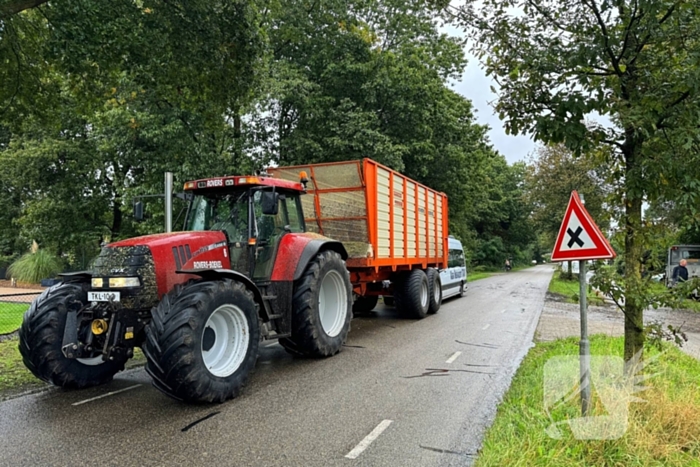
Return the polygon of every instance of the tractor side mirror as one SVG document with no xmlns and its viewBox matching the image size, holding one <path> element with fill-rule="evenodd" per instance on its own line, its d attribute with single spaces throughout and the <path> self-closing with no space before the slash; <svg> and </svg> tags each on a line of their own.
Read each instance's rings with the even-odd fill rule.
<svg viewBox="0 0 700 467">
<path fill-rule="evenodd" d="M 137 201 L 134 203 L 133 210 L 133 215 L 134 219 L 138 222 L 140 222 L 144 220 L 144 215 L 143 204 L 141 201 Z"/>
<path fill-rule="evenodd" d="M 278 207 L 279 195 L 277 192 L 272 192 L 268 191 L 262 193 L 262 210 L 263 214 L 268 215 L 277 215 L 278 211 Z"/>
</svg>

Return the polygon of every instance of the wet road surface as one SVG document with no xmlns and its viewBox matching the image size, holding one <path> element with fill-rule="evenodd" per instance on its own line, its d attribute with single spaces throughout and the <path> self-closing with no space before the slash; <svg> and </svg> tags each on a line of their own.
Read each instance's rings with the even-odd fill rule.
<svg viewBox="0 0 700 467">
<path fill-rule="evenodd" d="M 354 320 L 347 345 L 339 355 L 323 360 L 291 358 L 276 342 L 263 342 L 257 368 L 241 397 L 223 404 L 190 406 L 171 400 L 153 388 L 143 368 L 118 374 L 109 385 L 78 391 L 54 389 L 0 403 L 0 465 L 25 466 L 48 465 L 107 465 L 336 466 L 423 466 L 470 465 L 498 404 L 521 360 L 531 344 L 552 271 L 551 266 L 540 266 L 525 270 L 503 274 L 471 283 L 465 297 L 447 300 L 437 314 L 420 321 L 400 319 L 394 309 L 379 305 L 376 313 Z"/>
</svg>

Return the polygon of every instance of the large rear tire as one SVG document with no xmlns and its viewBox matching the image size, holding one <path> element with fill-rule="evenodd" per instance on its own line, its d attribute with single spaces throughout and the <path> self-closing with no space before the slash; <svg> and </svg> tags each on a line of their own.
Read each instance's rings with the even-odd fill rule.
<svg viewBox="0 0 700 467">
<path fill-rule="evenodd" d="M 430 289 L 427 276 L 421 269 L 414 269 L 409 272 L 402 274 L 395 284 L 394 296 L 396 307 L 402 315 L 408 318 L 415 319 L 422 319 L 427 315 L 429 304 Z"/>
<path fill-rule="evenodd" d="M 228 279 L 215 281 L 195 281 L 177 287 L 165 296 L 152 311 L 152 320 L 146 328 L 147 339 L 143 350 L 147 358 L 146 370 L 152 376 L 154 386 L 167 395 L 186 402 L 222 402 L 238 396 L 255 366 L 257 360 L 260 335 L 257 307 L 252 293 L 241 283 Z"/>
<path fill-rule="evenodd" d="M 353 314 L 357 315 L 362 314 L 367 314 L 371 312 L 376 306 L 378 302 L 379 297 L 375 295 L 376 296 L 359 296 L 355 301 L 352 308 Z"/>
<path fill-rule="evenodd" d="M 116 373 L 123 370 L 126 360 L 103 361 L 101 355 L 88 358 L 74 359 L 65 357 L 62 351 L 63 338 L 68 310 L 78 310 L 87 304 L 87 284 L 63 283 L 52 287 L 44 291 L 32 304 L 24 315 L 23 322 L 19 331 L 19 349 L 25 365 L 39 379 L 63 388 L 78 389 L 99 385 L 111 381 Z"/>
<path fill-rule="evenodd" d="M 334 355 L 340 351 L 347 338 L 352 317 L 352 290 L 347 269 L 340 255 L 333 251 L 328 250 L 320 253 L 310 262 L 301 278 L 295 282 L 293 298 L 292 337 L 280 339 L 279 343 L 292 354 L 316 357 L 326 357 Z"/>
<path fill-rule="evenodd" d="M 433 268 L 429 268 L 427 271 L 427 275 L 429 286 L 429 301 L 428 314 L 433 314 L 437 313 L 441 306 L 442 300 L 442 290 L 440 276 L 437 270 Z"/>
</svg>

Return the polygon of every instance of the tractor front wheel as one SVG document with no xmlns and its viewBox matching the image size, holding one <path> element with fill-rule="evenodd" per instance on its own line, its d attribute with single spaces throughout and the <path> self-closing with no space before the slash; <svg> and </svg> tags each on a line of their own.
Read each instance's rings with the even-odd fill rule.
<svg viewBox="0 0 700 467">
<path fill-rule="evenodd" d="M 100 353 L 90 357 L 75 359 L 66 357 L 62 351 L 63 338 L 69 309 L 75 312 L 87 304 L 87 284 L 63 283 L 45 290 L 32 304 L 24 316 L 19 333 L 19 349 L 26 367 L 39 379 L 64 388 L 81 389 L 106 383 L 112 380 L 114 375 L 123 369 L 126 359 L 103 361 Z"/>
<path fill-rule="evenodd" d="M 197 281 L 178 286 L 164 297 L 152 311 L 152 319 L 146 329 L 147 337 L 144 348 L 147 359 L 146 371 L 152 376 L 155 387 L 171 397 L 188 402 L 221 402 L 238 396 L 256 363 L 260 338 L 259 322 L 253 294 L 241 283 L 228 279 L 215 281 Z"/>
</svg>

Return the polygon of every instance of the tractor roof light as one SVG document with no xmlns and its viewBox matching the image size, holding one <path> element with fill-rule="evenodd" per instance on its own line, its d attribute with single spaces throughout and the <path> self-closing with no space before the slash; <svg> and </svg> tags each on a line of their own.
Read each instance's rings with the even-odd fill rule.
<svg viewBox="0 0 700 467">
<path fill-rule="evenodd" d="M 251 176 L 249 177 L 240 177 L 238 180 L 238 184 L 260 184 L 260 179 L 257 177 Z"/>
</svg>

